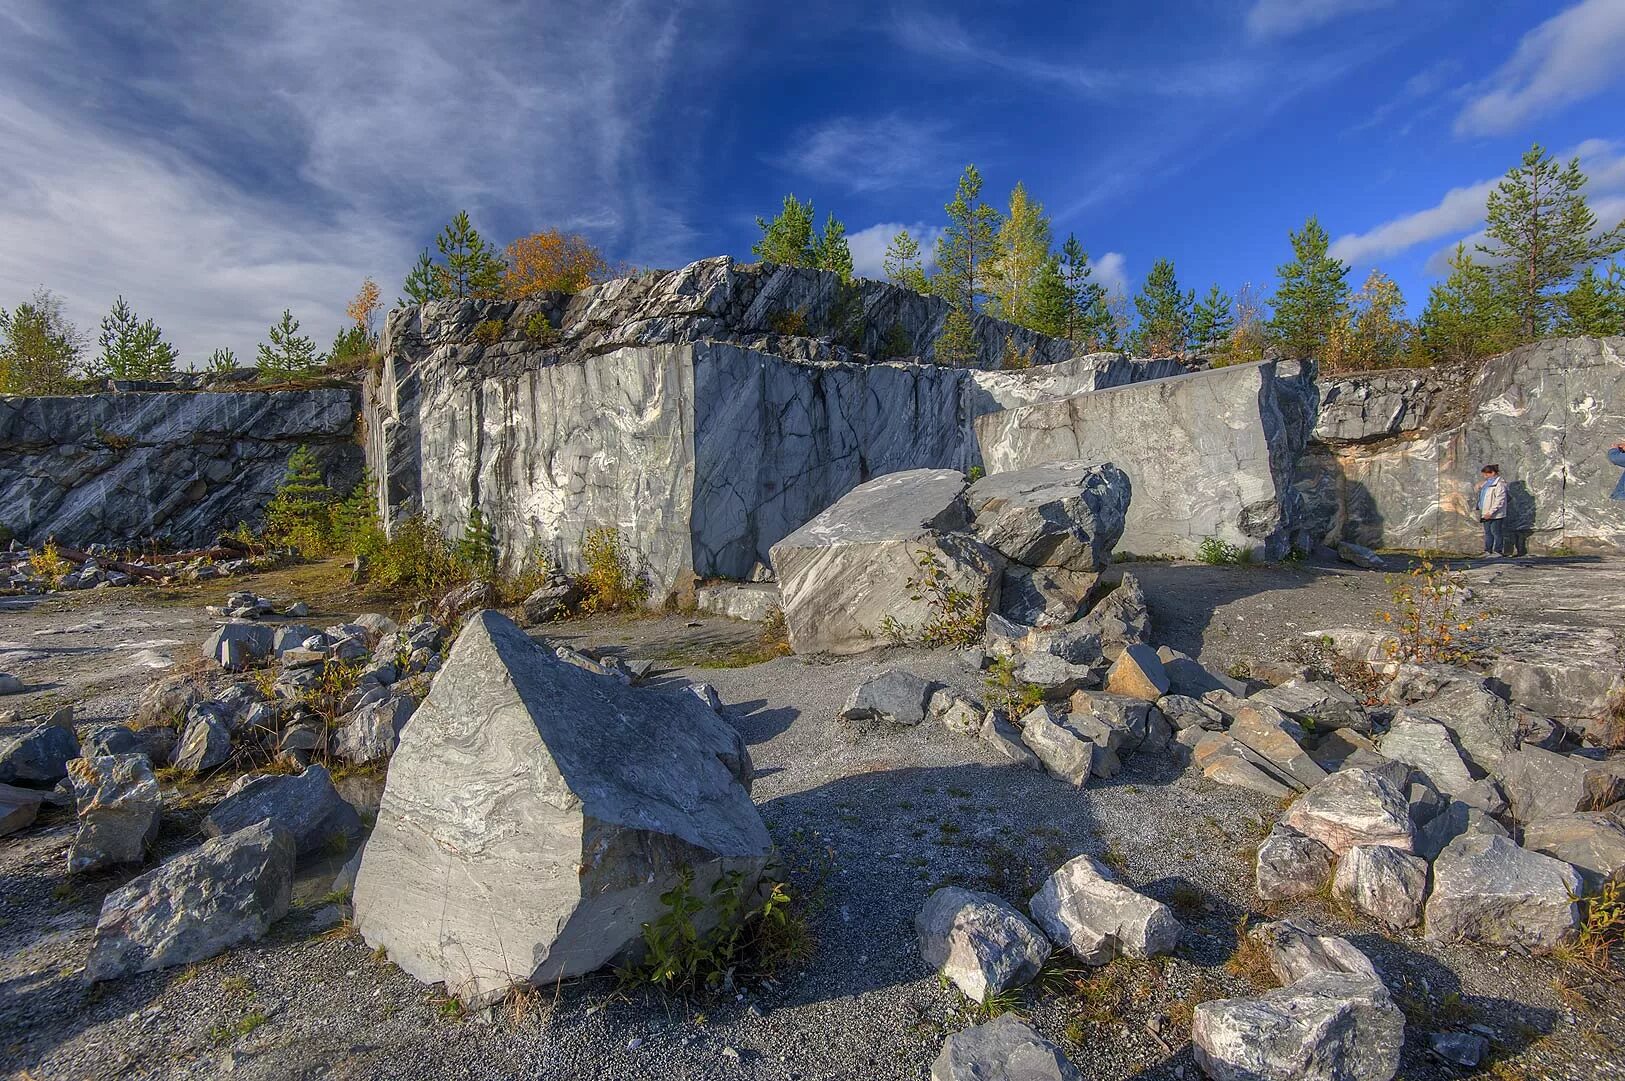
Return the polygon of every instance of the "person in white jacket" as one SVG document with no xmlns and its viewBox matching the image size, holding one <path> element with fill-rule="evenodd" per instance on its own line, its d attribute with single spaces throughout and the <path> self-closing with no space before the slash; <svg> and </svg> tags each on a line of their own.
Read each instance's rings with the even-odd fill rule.
<svg viewBox="0 0 1625 1081">
<path fill-rule="evenodd" d="M 1482 467 L 1481 472 L 1483 479 L 1477 490 L 1478 509 L 1483 526 L 1484 544 L 1484 557 L 1489 558 L 1501 558 L 1505 553 L 1505 522 L 1508 505 L 1508 488 L 1500 473 L 1499 465 L 1491 463 Z"/>
</svg>

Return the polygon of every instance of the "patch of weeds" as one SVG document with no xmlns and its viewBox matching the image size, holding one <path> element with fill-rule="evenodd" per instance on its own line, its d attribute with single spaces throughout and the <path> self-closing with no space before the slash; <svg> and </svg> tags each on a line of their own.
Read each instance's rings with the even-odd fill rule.
<svg viewBox="0 0 1625 1081">
<path fill-rule="evenodd" d="M 1402 577 L 1388 576 L 1394 608 L 1379 612 L 1378 619 L 1394 628 L 1396 639 L 1385 643 L 1385 648 L 1392 660 L 1417 664 L 1435 663 L 1461 665 L 1469 662 L 1476 650 L 1468 635 L 1477 624 L 1488 618 L 1488 613 L 1477 608 L 1465 577 L 1426 560 Z"/>
<path fill-rule="evenodd" d="M 488 346 L 494 344 L 501 340 L 506 330 L 505 320 L 500 319 L 488 319 L 477 324 L 474 330 L 473 336 L 480 344 Z"/>
<path fill-rule="evenodd" d="M 236 1022 L 229 1024 L 217 1024 L 209 1030 L 209 1039 L 216 1044 L 229 1043 L 253 1031 L 265 1023 L 268 1019 L 264 1013 L 257 1010 L 251 1010 Z"/>
<path fill-rule="evenodd" d="M 989 706 L 1002 709 L 1012 718 L 1019 718 L 1044 701 L 1043 688 L 1021 680 L 1017 677 L 1013 659 L 1005 657 L 995 657 L 990 663 L 984 680 Z"/>
<path fill-rule="evenodd" d="M 643 573 L 636 555 L 623 539 L 618 527 L 589 527 L 583 538 L 581 553 L 585 566 L 580 582 L 587 596 L 582 605 L 583 611 L 594 612 L 640 609 L 648 599 L 651 587 L 647 575 Z"/>
<path fill-rule="evenodd" d="M 1021 1002 L 1021 991 L 1015 987 L 998 992 L 989 992 L 980 1003 L 975 1005 L 974 1012 L 983 1020 L 990 1020 L 1007 1013 L 1016 1012 Z"/>
<path fill-rule="evenodd" d="M 1204 976 L 1198 976 L 1192 980 L 1189 992 L 1182 998 L 1171 1003 L 1166 1011 L 1172 1031 L 1179 1033 L 1188 1033 L 1194 1020 L 1194 1008 L 1204 1002 L 1211 1001 L 1222 997 L 1217 989 Z"/>
<path fill-rule="evenodd" d="M 331 904 L 348 904 L 351 898 L 351 891 L 347 889 L 336 889 L 321 896 L 317 901 L 317 906 L 323 906 Z"/>
<path fill-rule="evenodd" d="M 1215 565 L 1235 565 L 1250 564 L 1252 560 L 1251 549 L 1244 549 L 1237 545 L 1227 542 L 1216 536 L 1203 537 L 1198 549 L 1198 560 L 1204 564 Z"/>
<path fill-rule="evenodd" d="M 1224 966 L 1227 972 L 1249 983 L 1257 990 L 1265 990 L 1277 985 L 1271 966 L 1268 949 L 1248 933 L 1248 916 L 1244 914 L 1238 921 L 1235 928 L 1237 942 L 1234 950 Z"/>
<path fill-rule="evenodd" d="M 232 976 L 222 980 L 219 986 L 221 991 L 228 994 L 246 994 L 253 989 L 252 984 L 243 976 Z"/>
<path fill-rule="evenodd" d="M 1169 906 L 1184 917 L 1192 917 L 1203 911 L 1206 903 L 1206 895 L 1198 888 L 1186 883 L 1179 883 L 1170 890 L 1168 901 Z"/>
<path fill-rule="evenodd" d="M 555 343 L 559 337 L 558 329 L 554 326 L 545 312 L 537 312 L 529 316 L 524 327 L 524 334 L 528 342 L 545 346 Z"/>
<path fill-rule="evenodd" d="M 441 1020 L 447 1022 L 459 1022 L 467 1016 L 467 1010 L 461 1000 L 444 992 L 436 991 L 426 997 L 426 1002 L 433 1007 L 436 1016 Z"/>
<path fill-rule="evenodd" d="M 501 1011 L 510 1027 L 517 1028 L 542 1012 L 545 1000 L 541 990 L 527 983 L 515 983 L 506 993 L 501 1005 Z"/>
<path fill-rule="evenodd" d="M 1582 917 L 1578 934 L 1571 943 L 1559 947 L 1555 954 L 1559 960 L 1600 974 L 1611 975 L 1616 971 L 1616 954 L 1625 944 L 1625 879 L 1606 882 L 1597 893 L 1575 898 L 1582 908 Z"/>
<path fill-rule="evenodd" d="M 793 652 L 788 639 L 787 625 L 781 609 L 773 608 L 764 622 L 762 631 L 757 640 L 740 646 L 729 652 L 704 658 L 695 662 L 695 668 L 725 669 L 749 667 L 783 656 L 789 655 Z"/>
<path fill-rule="evenodd" d="M 1127 860 L 1123 853 L 1109 842 L 1100 857 L 1100 862 L 1118 874 L 1124 874 L 1127 870 Z"/>
</svg>

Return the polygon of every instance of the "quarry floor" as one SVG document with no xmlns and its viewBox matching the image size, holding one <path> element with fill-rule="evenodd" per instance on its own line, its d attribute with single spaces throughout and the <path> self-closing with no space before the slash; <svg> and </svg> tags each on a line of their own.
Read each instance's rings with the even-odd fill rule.
<svg viewBox="0 0 1625 1081">
<path fill-rule="evenodd" d="M 466 1015 L 367 949 L 328 897 L 333 865 L 305 869 L 292 913 L 263 941 L 200 964 L 88 988 L 81 969 L 101 899 L 129 873 L 69 881 L 65 853 L 74 828 L 70 811 L 47 810 L 33 829 L 0 841 L 0 1074 L 16 1078 L 581 1078 L 922 1079 L 946 1034 L 981 1018 L 925 968 L 915 945 L 912 917 L 931 889 L 950 883 L 998 891 L 1023 907 L 1036 882 L 1067 857 L 1087 851 L 1112 863 L 1130 884 L 1173 905 L 1187 932 L 1173 959 L 1100 969 L 1070 988 L 1030 986 L 1015 1007 L 1063 1045 L 1086 1079 L 1199 1077 L 1188 1047 L 1189 1007 L 1199 1000 L 1254 992 L 1246 969 L 1226 966 L 1247 916 L 1295 916 L 1348 936 L 1372 956 L 1410 1019 L 1402 1078 L 1464 1077 L 1426 1052 L 1429 1031 L 1477 1024 L 1494 1035 L 1494 1064 L 1479 1077 L 1577 1079 L 1625 1075 L 1620 989 L 1548 960 L 1388 934 L 1315 901 L 1267 907 L 1252 893 L 1251 850 L 1280 809 L 1272 800 L 1212 784 L 1166 757 L 1130 756 L 1120 776 L 1075 792 L 1044 776 L 1001 764 L 982 744 L 929 722 L 912 729 L 851 728 L 833 718 L 853 686 L 894 666 L 979 694 L 982 676 L 951 651 L 886 650 L 838 661 L 786 657 L 735 668 L 754 648 L 757 627 L 716 617 L 598 617 L 550 626 L 538 634 L 658 660 L 669 669 L 652 683 L 709 680 L 752 747 L 756 800 L 777 842 L 817 944 L 810 960 L 729 996 L 691 1002 L 620 989 L 611 976 L 568 983 L 487 1013 Z M 333 564 L 165 592 L 132 589 L 46 598 L 0 598 L 0 668 L 20 674 L 31 690 L 2 704 L 29 712 L 74 701 L 79 723 L 124 720 L 160 662 L 191 663 L 212 621 L 202 609 L 239 586 L 313 605 L 313 622 L 389 606 L 345 587 Z M 1197 656 L 1212 668 L 1287 657 L 1303 632 L 1330 626 L 1375 626 L 1390 589 L 1382 573 L 1311 563 L 1272 567 L 1136 563 L 1154 612 L 1154 639 Z M 1467 572 L 1496 617 L 1486 625 L 1493 638 L 1548 627 L 1577 643 L 1625 634 L 1625 562 L 1541 560 L 1473 567 Z M 195 825 L 229 778 L 180 793 L 159 840 L 159 857 L 195 843 Z"/>
</svg>

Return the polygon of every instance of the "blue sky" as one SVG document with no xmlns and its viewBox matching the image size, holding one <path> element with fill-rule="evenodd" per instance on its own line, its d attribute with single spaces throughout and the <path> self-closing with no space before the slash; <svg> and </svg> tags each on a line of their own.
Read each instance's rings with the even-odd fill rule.
<svg viewBox="0 0 1625 1081">
<path fill-rule="evenodd" d="M 0 307 L 43 284 L 63 295 L 73 318 L 89 331 L 119 293 L 160 322 L 191 363 L 224 344 L 245 360 L 284 305 L 326 346 L 363 276 L 374 275 L 392 300 L 411 260 L 458 207 L 498 242 L 550 225 L 585 233 L 617 260 L 664 267 L 719 253 L 748 257 L 755 220 L 791 190 L 847 223 L 860 271 L 876 274 L 885 240 L 899 225 L 935 229 L 963 163 L 977 162 L 996 201 L 1021 179 L 1054 217 L 1058 238 L 1075 231 L 1109 281 L 1134 289 L 1156 257 L 1172 258 L 1186 288 L 1270 286 L 1292 230 L 1317 213 L 1361 279 L 1373 264 L 1391 272 L 1417 310 L 1444 252 L 1481 228 L 1484 192 L 1533 141 L 1583 157 L 1593 177 L 1593 205 L 1614 221 L 1625 209 L 1625 0 L 1137 0 L 1131 3 L 671 1 L 393 3 L 0 0 Z"/>
</svg>

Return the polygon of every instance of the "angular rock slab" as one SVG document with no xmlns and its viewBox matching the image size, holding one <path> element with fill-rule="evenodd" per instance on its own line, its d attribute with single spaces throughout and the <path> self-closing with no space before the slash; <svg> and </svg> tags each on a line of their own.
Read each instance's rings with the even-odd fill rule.
<svg viewBox="0 0 1625 1081">
<path fill-rule="evenodd" d="M 1387 845 L 1408 853 L 1414 851 L 1414 836 L 1407 801 L 1388 780 L 1369 770 L 1354 768 L 1335 773 L 1309 790 L 1292 804 L 1280 821 L 1306 836 L 1314 838 L 1339 855 L 1356 845 L 1366 844 Z"/>
<path fill-rule="evenodd" d="M 1050 944 L 1038 928 L 1006 901 L 996 895 L 945 886 L 932 893 L 915 917 L 915 929 L 922 957 L 935 970 L 953 982 L 968 997 L 977 1002 L 984 1002 L 988 996 L 1024 984 L 1036 976 L 1051 952 Z"/>
<path fill-rule="evenodd" d="M 841 719 L 851 721 L 880 721 L 912 726 L 920 723 L 927 714 L 932 685 L 917 675 L 903 670 L 892 670 L 869 679 L 854 690 L 840 714 Z"/>
<path fill-rule="evenodd" d="M 1548 817 L 1604 808 L 1625 798 L 1625 761 L 1596 759 L 1579 754 L 1562 754 L 1530 746 L 1525 746 L 1505 755 L 1501 762 L 1505 789 L 1515 815 L 1520 821 L 1529 822 Z"/>
<path fill-rule="evenodd" d="M 51 785 L 67 776 L 66 762 L 79 756 L 79 745 L 71 726 L 65 728 L 51 723 L 43 723 L 0 746 L 0 784 L 22 784 Z"/>
<path fill-rule="evenodd" d="M 66 767 L 74 789 L 78 820 L 77 831 L 69 851 L 69 873 L 86 873 L 118 864 L 142 863 L 160 828 L 162 801 L 159 786 L 145 754 L 125 754 L 72 759 Z"/>
<path fill-rule="evenodd" d="M 1018 470 L 989 474 L 970 485 L 965 498 L 975 518 L 972 528 L 982 542 L 1014 562 L 1030 567 L 1057 567 L 1072 571 L 1096 572 L 1109 564 L 1113 548 L 1121 537 L 1132 493 L 1128 477 L 1114 465 L 1075 460 L 1050 462 Z"/>
<path fill-rule="evenodd" d="M 1388 1081 L 1398 1073 L 1404 1034 L 1404 1017 L 1380 984 L 1358 975 L 1324 973 L 1309 975 L 1287 987 L 1251 999 L 1230 999 L 1200 1003 L 1195 1009 L 1192 1032 L 1193 1049 L 1197 1063 L 1214 1081 Z"/>
<path fill-rule="evenodd" d="M 764 865 L 772 844 L 748 792 L 750 757 L 741 736 L 694 695 L 653 693 L 592 674 L 559 660 L 499 613 L 485 610 L 470 616 L 426 698 L 403 730 L 388 775 L 376 826 L 368 841 L 355 887 L 355 919 L 367 943 L 385 948 L 393 961 L 424 982 L 446 981 L 449 990 L 469 1004 L 494 1002 L 516 981 L 542 983 L 595 970 L 641 944 L 641 926 L 665 911 L 658 897 L 692 869 L 695 895 L 706 898 L 717 877 L 737 870 L 749 886 Z"/>
<path fill-rule="evenodd" d="M 1142 642 L 1126 646 L 1108 670 L 1105 689 L 1109 692 L 1153 703 L 1169 692 L 1170 682 L 1160 658 L 1155 650 Z"/>
<path fill-rule="evenodd" d="M 138 877 L 107 896 L 102 905 L 86 967 L 88 978 L 96 981 L 204 960 L 241 943 L 258 939 L 290 909 L 295 844 L 286 831 L 266 822 L 238 832 L 209 840 Z"/>
<path fill-rule="evenodd" d="M 1081 1081 L 1081 1075 L 1057 1046 L 1045 1039 L 1030 1026 L 1007 1012 L 987 1022 L 948 1036 L 932 1067 L 930 1081 Z"/>
<path fill-rule="evenodd" d="M 1357 845 L 1343 853 L 1333 878 L 1333 895 L 1348 903 L 1356 910 L 1393 928 L 1402 929 L 1414 926 L 1420 921 L 1428 884 L 1428 865 L 1426 860 L 1391 847 L 1379 845 Z"/>
<path fill-rule="evenodd" d="M 1313 974 L 1347 974 L 1368 980 L 1380 986 L 1382 981 L 1371 961 L 1363 952 L 1343 938 L 1331 935 L 1319 935 L 1294 920 L 1282 920 L 1255 925 L 1247 934 L 1267 952 L 1272 973 L 1284 987 Z"/>
<path fill-rule="evenodd" d="M 360 833 L 360 821 L 356 810 L 340 797 L 323 765 L 311 765 L 296 775 L 250 775 L 237 780 L 203 822 L 203 832 L 210 837 L 228 834 L 262 821 L 269 821 L 287 830 L 294 839 L 298 854 L 305 855 L 335 843 L 343 845 Z"/>
<path fill-rule="evenodd" d="M 1433 890 L 1427 904 L 1425 935 L 1429 940 L 1443 942 L 1467 941 L 1490 945 L 1519 946 L 1532 949 L 1552 949 L 1573 936 L 1580 913 L 1574 899 L 1580 895 L 1583 880 L 1575 869 L 1562 861 L 1521 848 L 1506 837 L 1467 833 L 1450 843 L 1433 865 Z"/>
<path fill-rule="evenodd" d="M 0 784 L 0 838 L 27 828 L 36 818 L 45 793 L 36 790 L 19 788 L 8 784 Z"/>
<path fill-rule="evenodd" d="M 1471 790 L 1474 784 L 1473 775 L 1451 737 L 1450 730 L 1440 723 L 1429 719 L 1412 719 L 1402 709 L 1379 744 L 1381 752 L 1387 758 L 1404 763 L 1422 774 L 1439 792 L 1452 796 L 1458 796 Z"/>
<path fill-rule="evenodd" d="M 1077 787 L 1083 787 L 1087 782 L 1092 769 L 1095 750 L 1094 744 L 1060 723 L 1058 716 L 1050 706 L 1040 706 L 1031 711 L 1021 719 L 1021 741 L 1037 756 L 1051 776 Z"/>
<path fill-rule="evenodd" d="M 1258 847 L 1255 862 L 1255 878 L 1257 893 L 1264 900 L 1287 900 L 1316 895 L 1333 874 L 1334 856 L 1325 845 L 1278 822 Z"/>
<path fill-rule="evenodd" d="M 416 708 L 417 703 L 410 695 L 398 694 L 392 697 L 364 704 L 349 714 L 335 738 L 334 753 L 339 757 L 353 763 L 361 764 L 389 757 L 397 746 L 400 733 Z"/>
<path fill-rule="evenodd" d="M 1184 929 L 1167 906 L 1118 882 L 1108 869 L 1085 853 L 1067 862 L 1049 876 L 1028 904 L 1034 919 L 1056 945 L 1068 949 L 1085 964 L 1103 966 L 1120 956 L 1141 959 L 1171 951 L 1177 946 Z"/>
<path fill-rule="evenodd" d="M 1345 728 L 1367 734 L 1371 732 L 1371 721 L 1364 708 L 1352 694 L 1334 682 L 1293 679 L 1278 686 L 1259 691 L 1248 697 L 1250 702 L 1274 707 L 1293 719 L 1306 725 L 1312 724 L 1316 730 Z"/>
<path fill-rule="evenodd" d="M 1595 811 L 1553 816 L 1530 823 L 1524 828 L 1523 841 L 1525 847 L 1568 863 L 1581 873 L 1587 892 L 1595 892 L 1604 882 L 1625 873 L 1625 822 L 1610 812 Z"/>
<path fill-rule="evenodd" d="M 1004 559 L 972 537 L 959 532 L 970 520 L 963 497 L 967 479 L 956 470 L 916 469 L 886 474 L 856 488 L 772 547 L 770 554 L 793 649 L 799 653 L 852 654 L 887 645 L 887 626 L 898 625 L 912 633 L 942 613 L 933 610 L 930 594 L 918 587 L 929 561 L 938 562 L 944 586 L 966 593 L 987 612 L 995 611 Z"/>
</svg>

